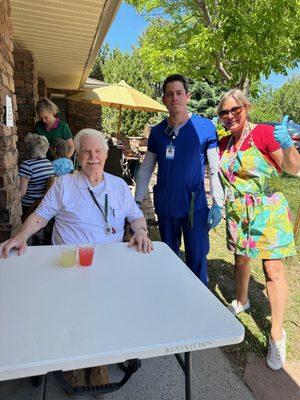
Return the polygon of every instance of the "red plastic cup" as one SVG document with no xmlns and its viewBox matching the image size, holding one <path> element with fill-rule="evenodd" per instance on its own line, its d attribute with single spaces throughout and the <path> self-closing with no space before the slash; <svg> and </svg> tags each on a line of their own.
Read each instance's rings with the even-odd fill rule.
<svg viewBox="0 0 300 400">
<path fill-rule="evenodd" d="M 91 265 L 93 261 L 94 251 L 94 247 L 92 246 L 80 246 L 79 249 L 79 261 L 80 265 L 86 267 Z"/>
</svg>

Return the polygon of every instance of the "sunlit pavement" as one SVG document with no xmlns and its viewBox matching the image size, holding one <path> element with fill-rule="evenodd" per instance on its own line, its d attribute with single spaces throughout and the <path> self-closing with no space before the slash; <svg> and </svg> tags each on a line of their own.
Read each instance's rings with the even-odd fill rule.
<svg viewBox="0 0 300 400">
<path fill-rule="evenodd" d="M 121 390 L 104 396 L 105 400 L 184 400 L 184 378 L 183 373 L 174 356 L 169 356 L 143 360 L 141 368 L 134 374 L 130 380 Z M 247 387 L 239 377 L 234 373 L 230 364 L 220 349 L 211 349 L 193 352 L 193 400 L 254 400 L 253 396 Z M 29 379 L 22 379 L 12 381 L 0 382 L 0 400 L 41 400 L 41 387 L 36 388 L 32 386 Z M 62 400 L 70 398 L 66 396 L 64 392 L 59 386 L 52 374 L 49 374 L 46 392 L 46 400 Z M 110 374 L 113 381 L 121 377 L 122 373 L 118 367 L 115 366 L 110 368 Z M 86 396 L 77 396 L 77 398 L 90 400 L 95 398 L 91 395 Z"/>
</svg>

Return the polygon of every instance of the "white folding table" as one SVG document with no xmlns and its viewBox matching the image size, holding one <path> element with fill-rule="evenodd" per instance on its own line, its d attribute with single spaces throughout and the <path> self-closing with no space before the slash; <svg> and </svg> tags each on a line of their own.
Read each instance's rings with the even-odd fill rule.
<svg viewBox="0 0 300 400">
<path fill-rule="evenodd" d="M 0 381 L 46 374 L 52 371 L 62 371 L 124 362 L 130 360 L 175 354 L 185 373 L 186 383 L 186 399 L 191 399 L 191 351 L 240 343 L 244 336 L 244 328 L 218 300 L 164 243 L 154 241 L 154 251 L 149 254 L 138 253 L 134 248 L 128 248 L 126 243 L 99 245 L 95 247 L 94 264 L 90 267 L 79 267 L 64 268 L 59 265 L 60 246 L 29 247 L 23 256 L 11 255 L 8 259 L 0 259 Z M 185 353 L 185 362 L 178 354 Z"/>
</svg>

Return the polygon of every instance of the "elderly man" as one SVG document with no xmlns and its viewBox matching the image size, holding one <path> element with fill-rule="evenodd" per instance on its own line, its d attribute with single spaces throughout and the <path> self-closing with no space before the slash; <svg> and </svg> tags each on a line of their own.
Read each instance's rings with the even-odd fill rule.
<svg viewBox="0 0 300 400">
<path fill-rule="evenodd" d="M 0 253 L 1 257 L 7 257 L 10 249 L 16 248 L 19 255 L 26 251 L 26 243 L 29 237 L 46 225 L 51 218 L 56 217 L 52 237 L 52 243 L 56 245 L 63 244 L 96 243 L 102 243 L 121 242 L 123 237 L 125 218 L 129 221 L 133 234 L 129 243 L 130 247 L 136 244 L 139 251 L 148 252 L 152 251 L 152 245 L 147 235 L 147 225 L 142 213 L 136 205 L 128 187 L 124 181 L 103 171 L 108 151 L 108 147 L 104 138 L 100 132 L 92 129 L 83 129 L 75 136 L 75 145 L 82 171 L 71 175 L 65 175 L 58 178 L 47 193 L 40 205 L 26 220 L 17 234 L 9 240 L 0 245 Z"/>
<path fill-rule="evenodd" d="M 56 179 L 39 206 L 26 220 L 17 234 L 9 240 L 0 245 L 0 257 L 7 257 L 9 252 L 13 248 L 17 249 L 19 256 L 26 251 L 26 243 L 29 237 L 45 226 L 51 218 L 55 217 L 52 239 L 52 244 L 106 243 L 119 242 L 123 240 L 125 219 L 129 221 L 133 234 L 128 245 L 130 247 L 136 245 L 138 250 L 146 253 L 152 250 L 152 244 L 147 235 L 147 228 L 145 218 L 136 204 L 126 183 L 121 179 L 103 171 L 108 151 L 108 146 L 101 132 L 91 129 L 82 129 L 76 136 L 74 141 L 82 171 L 72 174 L 64 175 Z M 107 368 L 97 367 L 91 370 L 89 383 L 93 385 L 107 383 Z M 76 371 L 70 371 L 69 382 L 76 386 L 85 384 L 85 375 L 81 369 Z"/>
</svg>

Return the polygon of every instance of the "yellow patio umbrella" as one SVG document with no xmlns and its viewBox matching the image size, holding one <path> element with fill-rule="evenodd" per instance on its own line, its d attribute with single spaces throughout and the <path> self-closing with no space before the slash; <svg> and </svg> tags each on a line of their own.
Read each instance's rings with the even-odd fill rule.
<svg viewBox="0 0 300 400">
<path fill-rule="evenodd" d="M 119 110 L 118 135 L 120 131 L 122 110 L 127 109 L 150 112 L 167 112 L 166 107 L 153 99 L 130 86 L 123 80 L 118 83 L 90 90 L 79 92 L 76 94 L 70 96 L 66 99 L 77 101 L 87 101 L 91 103 L 120 109 Z"/>
</svg>

